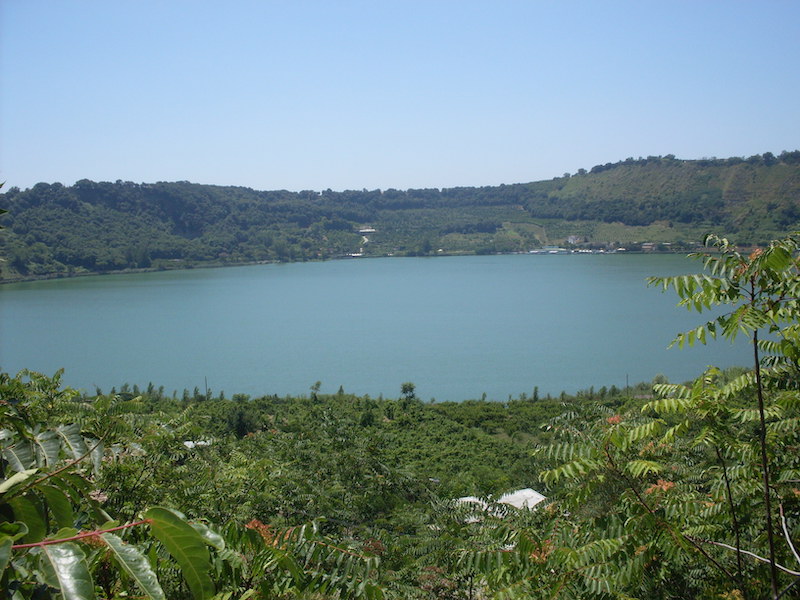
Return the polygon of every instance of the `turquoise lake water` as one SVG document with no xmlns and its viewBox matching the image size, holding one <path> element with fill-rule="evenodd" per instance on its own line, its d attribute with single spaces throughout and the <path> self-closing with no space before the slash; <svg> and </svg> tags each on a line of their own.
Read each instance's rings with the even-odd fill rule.
<svg viewBox="0 0 800 600">
<path fill-rule="evenodd" d="M 0 369 L 13 374 L 24 367 L 50 374 L 64 367 L 64 383 L 92 392 L 126 384 L 163 386 L 167 392 L 209 388 L 215 393 L 302 395 L 318 380 L 323 392 L 335 392 L 340 386 L 352 393 L 398 397 L 402 382 L 415 382 L 418 397 L 440 401 L 479 398 L 505 400 L 539 388 L 540 394 L 649 381 L 659 373 L 676 382 L 696 377 L 710 363 L 721 367 L 748 363 L 747 346 L 719 341 L 691 350 L 666 349 L 675 334 L 703 322 L 705 317 L 676 307 L 677 297 L 646 286 L 646 276 L 695 272 L 700 265 L 678 255 L 523 255 L 365 259 L 88 277 L 0 286 Z"/>
</svg>

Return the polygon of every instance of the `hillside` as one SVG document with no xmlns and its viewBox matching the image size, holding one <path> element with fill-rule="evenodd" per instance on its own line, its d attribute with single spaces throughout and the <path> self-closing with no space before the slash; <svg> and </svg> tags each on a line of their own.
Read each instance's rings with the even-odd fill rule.
<svg viewBox="0 0 800 600">
<path fill-rule="evenodd" d="M 670 244 L 673 249 L 691 248 L 709 230 L 748 244 L 758 244 L 800 227 L 800 151 L 728 159 L 680 160 L 670 155 L 610 163 L 547 181 L 489 187 L 356 191 L 265 191 L 179 182 L 146 184 L 79 181 L 74 186 L 40 183 L 25 191 L 13 187 L 0 196 L 0 205 L 9 211 L 0 221 L 6 228 L 0 236 L 3 281 L 134 269 L 171 268 L 266 261 L 314 260 L 357 255 L 367 256 L 518 252 L 554 243 L 598 248 L 622 245 L 635 249 L 641 243 Z"/>
</svg>

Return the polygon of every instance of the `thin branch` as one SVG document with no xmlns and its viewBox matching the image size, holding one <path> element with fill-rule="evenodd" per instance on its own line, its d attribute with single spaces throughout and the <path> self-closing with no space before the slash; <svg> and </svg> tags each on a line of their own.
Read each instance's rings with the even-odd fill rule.
<svg viewBox="0 0 800 600">
<path fill-rule="evenodd" d="M 783 508 L 783 503 L 779 504 L 779 509 L 781 520 L 782 528 L 787 542 L 798 564 L 800 564 L 800 555 L 795 547 L 792 542 L 791 537 L 789 533 L 787 524 Z"/>
<path fill-rule="evenodd" d="M 690 536 L 681 532 L 676 532 L 672 525 L 657 515 L 655 511 L 650 507 L 641 495 L 634 484 L 616 464 L 612 457 L 606 444 L 604 448 L 605 453 L 611 467 L 625 482 L 627 486 L 633 493 L 638 501 L 656 521 L 661 523 L 670 535 L 677 542 L 679 537 L 687 541 L 705 558 L 715 566 L 731 580 L 734 584 L 739 585 L 737 578 L 720 563 L 711 556 Z"/>
<path fill-rule="evenodd" d="M 767 436 L 765 412 L 765 405 L 758 347 L 758 330 L 754 329 L 752 341 L 756 382 L 757 400 L 759 415 L 759 430 L 760 464 L 763 482 L 763 496 L 765 505 L 767 537 L 769 553 L 770 577 L 771 590 L 773 599 L 778 596 L 778 584 L 777 567 L 773 527 L 771 503 L 770 476 L 769 462 L 767 452 Z M 752 277 L 750 281 L 751 291 L 751 297 L 755 297 L 755 284 Z"/>
<path fill-rule="evenodd" d="M 102 443 L 104 438 L 101 437 L 94 446 L 90 448 L 81 456 L 67 463 L 61 467 L 28 484 L 20 489 L 16 495 L 20 495 L 32 488 L 42 483 L 79 463 L 89 456 Z"/>
<path fill-rule="evenodd" d="M 790 575 L 796 576 L 800 576 L 800 571 L 795 571 L 781 565 L 776 562 L 771 562 L 768 558 L 760 556 L 752 552 L 740 549 L 739 548 L 738 552 L 751 557 L 766 564 L 774 564 L 775 568 Z M 720 542 L 698 538 L 691 536 L 687 536 L 699 542 L 713 545 L 728 549 L 737 552 L 736 547 Z"/>
<path fill-rule="evenodd" d="M 788 592 L 799 582 L 800 582 L 800 578 L 796 578 L 793 582 L 786 587 L 783 591 L 779 593 L 776 599 L 777 600 L 778 600 Z"/>
<path fill-rule="evenodd" d="M 15 545 L 12 546 L 12 550 L 24 549 L 45 546 L 74 541 L 89 537 L 96 537 L 102 534 L 121 530 L 144 524 L 150 523 L 152 521 L 148 519 L 107 529 L 85 532 L 71 537 L 52 540 L 45 540 L 40 542 Z"/>
<path fill-rule="evenodd" d="M 736 542 L 737 556 L 737 573 L 740 580 L 740 586 L 744 591 L 743 578 L 743 571 L 741 554 L 737 551 L 741 549 L 741 542 L 739 525 L 729 479 L 725 462 L 719 447 L 715 443 L 714 447 L 718 460 L 722 468 L 723 476 L 726 488 L 726 494 L 729 505 L 734 528 Z"/>
</svg>

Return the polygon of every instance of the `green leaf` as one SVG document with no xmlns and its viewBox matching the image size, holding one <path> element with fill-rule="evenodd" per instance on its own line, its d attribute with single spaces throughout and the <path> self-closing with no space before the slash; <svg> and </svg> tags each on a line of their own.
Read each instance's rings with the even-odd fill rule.
<svg viewBox="0 0 800 600">
<path fill-rule="evenodd" d="M 72 459 L 77 460 L 89 451 L 83 436 L 81 434 L 81 430 L 79 424 L 71 424 L 63 426 L 57 428 L 56 433 L 63 441 L 64 445 L 68 448 Z"/>
<path fill-rule="evenodd" d="M 785 248 L 781 246 L 773 246 L 766 252 L 765 261 L 766 267 L 774 271 L 781 271 L 787 269 L 792 263 L 792 254 Z"/>
<path fill-rule="evenodd" d="M 5 521 L 0 523 L 0 537 L 11 537 L 12 542 L 24 538 L 28 531 L 28 527 L 23 523 L 18 521 L 12 522 Z"/>
<path fill-rule="evenodd" d="M 13 543 L 12 537 L 3 537 L 0 541 L 0 578 L 2 578 L 2 574 L 9 562 L 11 554 L 11 550 Z"/>
<path fill-rule="evenodd" d="M 39 434 L 34 437 L 34 444 L 37 449 L 38 459 L 48 466 L 52 466 L 58 461 L 61 445 L 57 434 L 53 431 L 48 430 Z"/>
<path fill-rule="evenodd" d="M 63 472 L 58 475 L 59 479 L 63 479 L 77 491 L 87 494 L 93 489 L 93 484 L 79 474 Z"/>
<path fill-rule="evenodd" d="M 38 469 L 28 469 L 17 473 L 16 473 L 9 478 L 0 482 L 0 494 L 5 494 L 16 485 L 25 481 L 38 471 Z"/>
<path fill-rule="evenodd" d="M 30 442 L 22 440 L 3 450 L 3 456 L 14 471 L 24 471 L 30 468 L 34 463 Z"/>
<path fill-rule="evenodd" d="M 142 591 L 154 600 L 165 600 L 165 595 L 149 562 L 139 551 L 136 547 L 124 543 L 117 535 L 105 533 L 99 536 L 106 542 L 118 564 L 132 577 Z"/>
<path fill-rule="evenodd" d="M 569 462 L 556 468 L 542 473 L 540 478 L 546 483 L 557 482 L 560 478 L 578 479 L 592 472 L 602 468 L 603 464 L 600 460 L 585 458 L 580 458 Z"/>
<path fill-rule="evenodd" d="M 72 543 L 63 543 L 41 547 L 41 565 L 49 584 L 59 589 L 65 600 L 95 600 L 94 586 L 89 573 L 84 554 L 78 546 Z"/>
<path fill-rule="evenodd" d="M 159 540 L 178 563 L 194 598 L 200 600 L 211 598 L 214 594 L 214 585 L 208 573 L 210 562 L 209 552 L 202 536 L 177 513 L 168 509 L 159 507 L 153 507 L 146 512 L 144 517 L 150 521 L 150 526 L 154 536 Z"/>
<path fill-rule="evenodd" d="M 102 441 L 91 439 L 89 441 L 91 448 L 91 458 L 95 474 L 99 474 L 102 464 L 105 449 Z"/>
<path fill-rule="evenodd" d="M 197 531 L 208 545 L 215 548 L 220 551 L 225 549 L 226 544 L 224 538 L 219 534 L 211 530 L 209 527 L 202 523 L 191 523 L 191 527 Z"/>
<path fill-rule="evenodd" d="M 582 547 L 576 549 L 574 559 L 577 566 L 589 565 L 595 563 L 605 561 L 619 551 L 623 546 L 625 542 L 625 537 L 612 539 L 600 539 L 590 542 Z"/>
<path fill-rule="evenodd" d="M 59 527 L 73 527 L 75 520 L 71 502 L 64 493 L 64 492 L 54 486 L 48 485 L 41 485 L 37 488 L 44 496 L 47 502 L 48 507 L 52 513 Z"/>
<path fill-rule="evenodd" d="M 46 536 L 46 526 L 42 515 L 35 503 L 30 500 L 27 496 L 12 498 L 8 503 L 11 507 L 14 513 L 15 519 L 24 523 L 28 528 L 28 533 L 23 539 L 25 543 L 33 543 L 41 541 Z"/>
<path fill-rule="evenodd" d="M 645 460 L 632 460 L 626 464 L 625 469 L 635 477 L 641 477 L 650 473 L 657 473 L 663 470 L 664 466 L 653 461 Z"/>
<path fill-rule="evenodd" d="M 664 421 L 660 419 L 656 419 L 635 427 L 634 427 L 625 433 L 623 441 L 623 447 L 627 448 L 632 444 L 641 440 L 659 435 L 664 425 Z"/>
</svg>

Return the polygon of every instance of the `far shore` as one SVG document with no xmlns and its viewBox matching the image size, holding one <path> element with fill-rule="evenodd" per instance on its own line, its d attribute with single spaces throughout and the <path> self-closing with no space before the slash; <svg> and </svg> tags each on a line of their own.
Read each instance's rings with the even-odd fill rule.
<svg viewBox="0 0 800 600">
<path fill-rule="evenodd" d="M 481 254 L 470 252 L 440 252 L 427 255 L 414 255 L 398 254 L 354 256 L 348 255 L 317 259 L 311 259 L 299 261 L 278 261 L 274 260 L 231 262 L 212 261 L 183 264 L 176 263 L 172 265 L 161 263 L 157 267 L 123 269 L 106 271 L 80 271 L 69 273 L 53 273 L 41 275 L 18 276 L 13 278 L 0 278 L 0 285 L 94 276 L 131 274 L 167 271 L 179 271 L 195 269 L 236 267 L 271 264 L 290 264 L 300 262 L 323 262 L 335 260 L 350 260 L 376 258 L 430 258 L 446 256 L 477 256 Z M 614 254 L 618 253 L 633 254 L 674 254 L 686 252 L 674 250 L 650 250 L 646 251 L 621 249 L 601 252 L 597 251 L 589 252 L 578 249 L 563 249 L 552 254 L 582 254 L 591 253 Z M 491 253 L 495 255 L 509 255 L 526 254 L 545 255 L 549 253 L 541 248 L 525 252 L 521 251 L 501 253 Z"/>
</svg>

